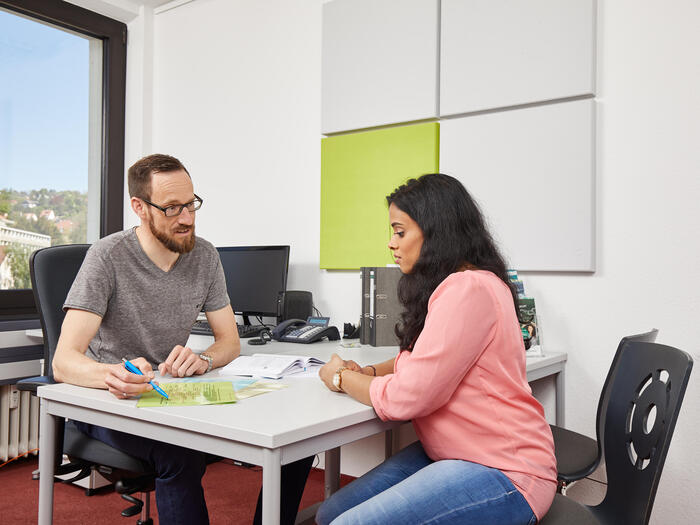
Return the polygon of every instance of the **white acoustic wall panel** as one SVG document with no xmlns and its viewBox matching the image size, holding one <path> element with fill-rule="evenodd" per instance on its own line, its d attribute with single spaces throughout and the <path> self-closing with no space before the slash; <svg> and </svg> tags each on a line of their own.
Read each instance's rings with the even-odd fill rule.
<svg viewBox="0 0 700 525">
<path fill-rule="evenodd" d="M 440 133 L 440 170 L 459 179 L 480 204 L 495 237 L 508 261 L 509 267 L 519 270 L 544 271 L 595 271 L 594 232 L 594 179 L 594 99 L 579 100 L 507 111 L 487 113 L 442 121 Z"/>
<path fill-rule="evenodd" d="M 442 0 L 440 87 L 440 115 L 452 115 L 488 109 L 595 93 L 595 0 Z"/>
<path fill-rule="evenodd" d="M 420 120 L 437 116 L 438 0 L 335 0 L 323 5 L 322 68 L 322 133 L 326 134 L 396 123 Z"/>
</svg>

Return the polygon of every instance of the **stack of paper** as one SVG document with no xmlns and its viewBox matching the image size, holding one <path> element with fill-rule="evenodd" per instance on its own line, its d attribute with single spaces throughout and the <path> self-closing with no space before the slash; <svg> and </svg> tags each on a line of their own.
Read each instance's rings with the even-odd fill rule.
<svg viewBox="0 0 700 525">
<path fill-rule="evenodd" d="M 251 356 L 240 356 L 221 369 L 220 375 L 228 375 L 251 376 L 278 379 L 282 377 L 306 371 L 308 369 L 316 369 L 326 363 L 319 359 L 312 357 L 285 355 L 267 354 L 255 354 Z"/>
</svg>

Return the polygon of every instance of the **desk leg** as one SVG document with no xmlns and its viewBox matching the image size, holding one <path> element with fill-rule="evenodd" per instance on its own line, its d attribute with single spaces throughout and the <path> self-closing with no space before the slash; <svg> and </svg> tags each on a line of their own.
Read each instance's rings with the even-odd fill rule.
<svg viewBox="0 0 700 525">
<path fill-rule="evenodd" d="M 48 413 L 47 404 L 47 400 L 41 399 L 40 404 L 40 414 L 39 465 L 40 475 L 39 490 L 38 525 L 51 525 L 53 516 L 53 510 L 56 436 L 57 418 Z"/>
<path fill-rule="evenodd" d="M 325 452 L 325 465 L 324 478 L 325 484 L 324 499 L 327 499 L 340 488 L 340 447 L 337 447 Z"/>
<path fill-rule="evenodd" d="M 563 368 L 555 376 L 555 421 L 557 426 L 564 427 L 565 425 L 565 372 Z"/>
<path fill-rule="evenodd" d="M 281 490 L 281 453 L 279 449 L 263 449 L 263 485 L 262 489 L 263 493 L 262 506 L 262 525 L 278 525 L 280 518 Z"/>
</svg>

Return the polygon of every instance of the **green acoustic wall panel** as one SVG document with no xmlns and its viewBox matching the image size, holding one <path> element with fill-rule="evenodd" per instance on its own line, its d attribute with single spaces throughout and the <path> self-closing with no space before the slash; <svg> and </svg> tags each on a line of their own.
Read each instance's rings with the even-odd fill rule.
<svg viewBox="0 0 700 525">
<path fill-rule="evenodd" d="M 387 247 L 390 235 L 387 206 L 385 197 L 406 180 L 428 173 L 438 172 L 439 166 L 439 123 L 426 123 L 330 137 L 322 139 L 321 158 L 321 206 L 320 267 L 328 269 L 356 269 L 362 266 L 382 266 L 393 262 Z"/>
</svg>

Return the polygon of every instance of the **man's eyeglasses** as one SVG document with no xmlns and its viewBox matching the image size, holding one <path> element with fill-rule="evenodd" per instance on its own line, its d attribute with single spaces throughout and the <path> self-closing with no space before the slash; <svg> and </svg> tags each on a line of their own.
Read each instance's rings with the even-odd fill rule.
<svg viewBox="0 0 700 525">
<path fill-rule="evenodd" d="M 166 207 L 162 207 L 151 202 L 145 199 L 140 199 L 149 205 L 158 209 L 162 211 L 166 217 L 172 217 L 179 216 L 185 208 L 190 212 L 194 212 L 201 208 L 203 200 L 195 194 L 194 196 L 195 198 L 194 200 L 185 204 L 179 205 L 181 204 Z"/>
</svg>

